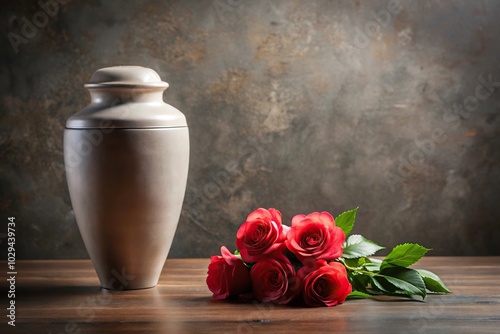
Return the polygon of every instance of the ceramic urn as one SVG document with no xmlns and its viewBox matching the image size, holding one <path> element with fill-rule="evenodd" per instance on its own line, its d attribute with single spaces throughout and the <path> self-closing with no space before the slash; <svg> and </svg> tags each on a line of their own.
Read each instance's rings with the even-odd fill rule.
<svg viewBox="0 0 500 334">
<path fill-rule="evenodd" d="M 64 160 L 69 191 L 76 220 L 86 248 L 98 275 L 102 287 L 115 290 L 148 288 L 156 285 L 171 246 L 181 212 L 187 180 L 189 157 L 189 135 L 185 117 L 179 110 L 163 102 L 163 92 L 168 86 L 153 69 L 136 66 L 118 66 L 98 69 L 84 86 L 90 92 L 91 100 L 89 105 L 69 118 L 64 133 Z"/>
</svg>

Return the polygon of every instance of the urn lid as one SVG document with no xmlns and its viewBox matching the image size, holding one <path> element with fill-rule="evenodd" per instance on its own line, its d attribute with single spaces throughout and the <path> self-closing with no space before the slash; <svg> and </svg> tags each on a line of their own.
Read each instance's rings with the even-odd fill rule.
<svg viewBox="0 0 500 334">
<path fill-rule="evenodd" d="M 66 123 L 66 129 L 113 128 L 131 129 L 146 128 L 187 127 L 185 116 L 179 110 L 163 102 L 163 92 L 169 85 L 161 79 L 157 72 L 149 68 L 138 66 L 116 66 L 99 69 L 93 74 L 89 82 L 83 86 L 89 90 L 91 97 L 91 102 L 87 107 L 71 116 Z"/>
</svg>

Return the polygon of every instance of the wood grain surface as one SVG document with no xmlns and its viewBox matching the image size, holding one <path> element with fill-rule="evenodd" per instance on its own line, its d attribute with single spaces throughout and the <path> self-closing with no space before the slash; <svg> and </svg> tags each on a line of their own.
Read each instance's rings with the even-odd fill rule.
<svg viewBox="0 0 500 334">
<path fill-rule="evenodd" d="M 429 257 L 420 261 L 415 267 L 431 270 L 439 275 L 454 293 L 450 295 L 430 295 L 424 302 L 387 299 L 352 300 L 333 308 L 304 308 L 232 301 L 214 301 L 205 283 L 208 259 L 167 259 L 158 287 L 150 289 L 127 291 L 110 291 L 100 289 L 98 279 L 89 260 L 28 261 L 17 261 L 16 295 L 16 327 L 7 326 L 7 288 L 4 270 L 1 284 L 2 292 L 0 300 L 2 310 L 0 333 L 220 333 L 450 333 L 500 333 L 500 257 Z M 4 261 L 1 268 L 7 268 Z"/>
</svg>

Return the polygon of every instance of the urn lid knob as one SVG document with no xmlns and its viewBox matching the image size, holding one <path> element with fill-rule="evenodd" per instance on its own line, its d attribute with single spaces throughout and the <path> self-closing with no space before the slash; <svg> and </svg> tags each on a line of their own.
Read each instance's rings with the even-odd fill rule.
<svg viewBox="0 0 500 334">
<path fill-rule="evenodd" d="M 138 66 L 114 66 L 112 67 L 108 67 L 97 70 L 92 76 L 89 82 L 85 84 L 86 88 L 113 86 L 158 87 L 167 88 L 169 83 L 163 82 L 157 72 L 149 68 Z"/>
</svg>

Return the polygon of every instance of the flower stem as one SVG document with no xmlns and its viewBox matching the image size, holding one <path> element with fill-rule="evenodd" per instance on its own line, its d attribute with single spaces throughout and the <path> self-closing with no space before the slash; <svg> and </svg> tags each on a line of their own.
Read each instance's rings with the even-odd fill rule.
<svg viewBox="0 0 500 334">
<path fill-rule="evenodd" d="M 359 273 L 371 276 L 384 276 L 377 273 L 369 271 L 351 267 L 348 265 L 342 260 L 340 260 L 342 263 L 346 268 L 348 270 Z"/>
</svg>

